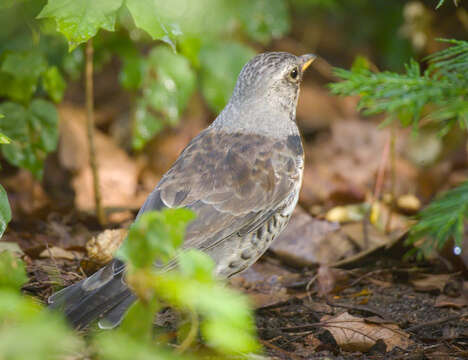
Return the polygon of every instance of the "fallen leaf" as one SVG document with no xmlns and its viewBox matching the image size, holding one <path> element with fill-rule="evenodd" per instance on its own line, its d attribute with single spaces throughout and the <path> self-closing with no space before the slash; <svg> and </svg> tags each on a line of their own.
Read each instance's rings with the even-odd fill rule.
<svg viewBox="0 0 468 360">
<path fill-rule="evenodd" d="M 397 200 L 397 205 L 399 209 L 406 213 L 416 213 L 421 207 L 421 202 L 415 195 L 411 194 L 401 195 Z"/>
<path fill-rule="evenodd" d="M 331 268 L 325 265 L 321 265 L 317 272 L 317 289 L 319 296 L 327 295 L 333 292 L 337 286 L 337 283 L 342 282 L 348 278 L 348 277 L 344 270 L 339 269 Z"/>
<path fill-rule="evenodd" d="M 338 345 L 345 351 L 356 351 L 365 352 L 369 350 L 379 339 L 383 340 L 387 347 L 387 352 L 396 347 L 405 349 L 412 343 L 408 334 L 403 331 L 395 324 L 388 323 L 384 324 L 366 323 L 365 319 L 353 316 L 346 312 L 333 317 L 326 315 L 320 319 L 325 324 L 324 328 L 328 330 L 333 336 Z"/>
<path fill-rule="evenodd" d="M 119 248 L 126 236 L 128 231 L 127 229 L 108 229 L 94 237 L 91 238 L 86 244 L 86 248 L 89 259 L 90 260 L 99 265 L 103 265 L 111 261 L 114 255 L 115 251 Z"/>
<path fill-rule="evenodd" d="M 340 227 L 338 224 L 316 219 L 312 217 L 299 207 L 297 207 L 292 216 L 291 220 L 283 233 L 275 240 L 270 249 L 275 255 L 285 262 L 293 266 L 298 267 L 330 263 L 334 262 L 349 253 L 353 251 L 353 246 L 339 235 L 338 231 Z"/>
<path fill-rule="evenodd" d="M 338 206 L 333 208 L 328 211 L 325 217 L 327 221 L 335 222 L 344 223 L 342 222 L 358 221 L 363 220 L 368 210 L 369 206 L 366 203 L 357 205 Z"/>
<path fill-rule="evenodd" d="M 59 158 L 62 165 L 73 173 L 72 186 L 75 192 L 75 204 L 78 209 L 86 211 L 93 210 L 95 205 L 92 171 L 89 162 L 88 142 L 86 132 L 86 116 L 84 110 L 68 105 L 61 105 L 59 109 L 60 121 L 60 133 Z M 118 146 L 112 138 L 97 129 L 95 132 L 96 158 L 99 171 L 99 182 L 103 207 L 128 208 L 139 207 L 140 203 L 136 203 L 136 194 L 138 175 L 138 168 L 135 162 L 129 157 L 125 151 Z"/>
<path fill-rule="evenodd" d="M 374 187 L 377 172 L 381 163 L 383 150 L 389 135 L 387 131 L 380 130 L 377 123 L 355 119 L 348 119 L 344 121 L 335 121 L 330 124 L 330 134 L 324 134 L 313 141 L 305 144 L 306 162 L 301 193 L 301 203 L 311 206 L 317 203 L 326 203 L 331 201 L 336 205 L 362 202 L 369 190 Z M 413 188 L 419 172 L 416 166 L 405 158 L 404 151 L 410 133 L 406 130 L 398 130 L 395 147 L 395 173 L 399 174 L 398 182 L 395 183 L 392 192 L 396 194 L 402 194 L 409 193 Z M 383 191 L 387 192 L 391 184 L 386 175 Z"/>
<path fill-rule="evenodd" d="M 50 200 L 39 181 L 34 178 L 31 172 L 24 169 L 19 169 L 14 175 L 6 177 L 2 177 L 2 183 L 9 195 L 9 200 L 12 212 L 12 219 L 19 219 L 23 216 L 31 214 L 45 207 L 50 204 Z"/>
<path fill-rule="evenodd" d="M 434 306 L 437 307 L 443 307 L 462 308 L 468 306 L 468 298 L 462 295 L 458 297 L 450 297 L 446 295 L 442 294 L 436 298 L 436 300 Z"/>
<path fill-rule="evenodd" d="M 39 258 L 51 258 L 56 259 L 73 260 L 77 259 L 77 254 L 75 254 L 75 253 L 56 246 L 52 246 L 43 250 L 39 255 Z"/>
<path fill-rule="evenodd" d="M 292 273 L 277 265 L 263 261 L 259 261 L 245 271 L 234 277 L 229 281 L 231 285 L 247 293 L 253 304 L 258 308 L 268 306 L 280 302 L 288 300 L 290 296 L 287 292 L 286 284 L 297 279 L 300 275 Z"/>
<path fill-rule="evenodd" d="M 415 290 L 419 291 L 428 292 L 437 290 L 441 292 L 443 291 L 445 286 L 449 281 L 453 275 L 451 274 L 419 274 L 419 278 L 410 280 L 410 283 L 414 286 Z"/>
</svg>

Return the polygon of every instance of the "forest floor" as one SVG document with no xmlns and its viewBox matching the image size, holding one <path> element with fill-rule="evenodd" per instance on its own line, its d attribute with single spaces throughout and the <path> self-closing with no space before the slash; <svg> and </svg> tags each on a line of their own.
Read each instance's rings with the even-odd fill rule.
<svg viewBox="0 0 468 360">
<path fill-rule="evenodd" d="M 254 266 L 231 280 L 231 285 L 248 294 L 255 305 L 258 333 L 266 353 L 274 359 L 460 359 L 468 357 L 468 282 L 461 271 L 457 271 L 445 261 L 436 259 L 430 262 L 414 263 L 400 261 L 401 243 L 397 243 L 390 248 L 378 250 L 362 257 L 358 257 L 340 267 L 308 267 L 296 266 L 290 261 L 285 261 L 273 251 L 269 252 Z M 26 263 L 30 282 L 23 287 L 25 292 L 45 302 L 49 295 L 62 286 L 72 284 L 96 269 L 86 254 L 86 243 L 89 224 L 94 224 L 90 218 L 81 218 L 73 212 L 69 214 L 50 213 L 47 222 L 36 219 L 28 223 L 28 230 L 13 223 L 3 243 L 21 253 Z M 13 245 L 18 243 L 22 250 Z"/>
</svg>

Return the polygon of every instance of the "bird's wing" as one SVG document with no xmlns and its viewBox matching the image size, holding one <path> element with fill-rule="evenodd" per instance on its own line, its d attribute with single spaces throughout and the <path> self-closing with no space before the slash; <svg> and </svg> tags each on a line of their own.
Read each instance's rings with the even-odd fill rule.
<svg viewBox="0 0 468 360">
<path fill-rule="evenodd" d="M 285 201 L 296 185 L 302 165 L 302 149 L 300 136 L 292 135 L 282 140 L 273 139 L 260 135 L 236 133 L 226 133 L 209 127 L 201 133 L 186 147 L 172 167 L 163 177 L 141 209 L 139 215 L 146 211 L 167 207 L 174 208 L 186 207 L 192 209 L 198 217 L 188 226 L 184 246 L 205 249 L 209 248 L 235 233 L 247 233 L 258 227 L 271 216 L 281 203 Z"/>
</svg>

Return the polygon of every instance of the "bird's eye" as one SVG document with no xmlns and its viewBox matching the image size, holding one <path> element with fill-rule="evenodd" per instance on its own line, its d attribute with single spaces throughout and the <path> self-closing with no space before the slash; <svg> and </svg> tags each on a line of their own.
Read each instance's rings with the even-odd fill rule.
<svg viewBox="0 0 468 360">
<path fill-rule="evenodd" d="M 290 76 L 293 80 L 297 79 L 299 72 L 298 74 L 298 70 L 299 69 L 295 68 L 290 72 Z"/>
</svg>

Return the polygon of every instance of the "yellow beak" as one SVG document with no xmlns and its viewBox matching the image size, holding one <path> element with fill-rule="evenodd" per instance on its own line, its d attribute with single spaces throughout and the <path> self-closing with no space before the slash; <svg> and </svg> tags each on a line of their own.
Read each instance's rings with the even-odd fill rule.
<svg viewBox="0 0 468 360">
<path fill-rule="evenodd" d="M 301 55 L 301 59 L 303 59 L 302 67 L 301 68 L 302 72 L 303 72 L 316 60 L 317 56 L 312 54 Z"/>
</svg>

